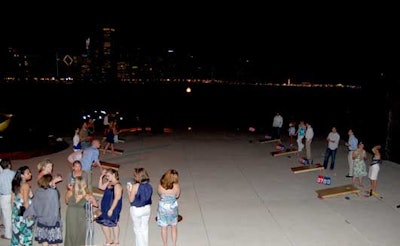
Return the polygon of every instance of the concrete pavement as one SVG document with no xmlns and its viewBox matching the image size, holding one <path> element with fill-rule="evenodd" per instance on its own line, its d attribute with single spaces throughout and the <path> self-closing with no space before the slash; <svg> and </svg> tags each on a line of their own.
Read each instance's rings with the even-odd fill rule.
<svg viewBox="0 0 400 246">
<path fill-rule="evenodd" d="M 260 144 L 257 140 L 263 136 L 254 135 L 249 132 L 207 131 L 193 129 L 192 131 L 175 131 L 171 133 L 157 134 L 145 133 L 137 135 L 129 133 L 123 136 L 126 142 L 116 144 L 116 148 L 125 149 L 122 155 L 103 154 L 100 159 L 108 162 L 120 164 L 120 179 L 123 186 L 132 179 L 132 171 L 134 167 L 144 167 L 148 169 L 155 192 L 160 176 L 170 167 L 179 171 L 182 193 L 179 201 L 179 209 L 183 219 L 178 226 L 178 245 L 187 246 L 231 246 L 235 245 L 258 246 L 272 245 L 277 246 L 312 246 L 328 245 L 363 246 L 367 245 L 386 246 L 398 245 L 400 238 L 400 209 L 395 207 L 400 203 L 400 195 L 398 191 L 400 184 L 400 165 L 385 160 L 381 167 L 378 183 L 378 191 L 384 198 L 368 197 L 354 195 L 344 195 L 323 199 L 318 198 L 315 190 L 348 184 L 352 181 L 344 176 L 347 174 L 347 153 L 343 142 L 339 148 L 335 170 L 322 172 L 325 175 L 331 177 L 331 186 L 316 183 L 319 171 L 294 174 L 290 168 L 299 165 L 297 155 L 273 157 L 270 152 L 275 150 L 274 143 Z M 50 158 L 55 164 L 54 173 L 62 173 L 65 178 L 71 167 L 66 158 L 71 153 L 72 147 L 60 152 L 30 159 L 13 161 L 13 170 L 23 165 L 29 165 L 33 172 L 33 178 L 37 175 L 36 164 L 44 158 Z M 120 246 L 135 245 L 127 195 L 124 193 L 120 225 Z M 154 219 L 156 214 L 158 195 L 154 192 L 149 232 L 150 246 L 162 245 L 159 229 Z M 315 139 L 312 145 L 313 149 L 314 163 L 322 163 L 326 145 L 324 140 Z M 102 245 L 105 241 L 99 225 L 95 224 L 94 245 Z M 66 205 L 64 204 L 65 184 L 60 184 L 63 218 L 65 218 Z M 368 190 L 369 182 L 367 176 L 364 180 L 364 190 Z M 100 170 L 95 169 L 93 180 L 97 181 Z M 8 245 L 9 241 L 0 240 L 0 245 Z M 31 180 L 32 188 L 36 189 L 36 180 Z"/>
</svg>

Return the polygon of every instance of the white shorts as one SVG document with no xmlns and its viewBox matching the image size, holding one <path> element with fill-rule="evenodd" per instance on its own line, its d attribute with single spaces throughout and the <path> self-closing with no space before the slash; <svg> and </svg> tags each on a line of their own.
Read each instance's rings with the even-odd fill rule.
<svg viewBox="0 0 400 246">
<path fill-rule="evenodd" d="M 378 178 L 378 174 L 380 169 L 380 165 L 379 164 L 375 164 L 371 166 L 370 165 L 368 176 L 370 180 L 377 180 Z"/>
</svg>

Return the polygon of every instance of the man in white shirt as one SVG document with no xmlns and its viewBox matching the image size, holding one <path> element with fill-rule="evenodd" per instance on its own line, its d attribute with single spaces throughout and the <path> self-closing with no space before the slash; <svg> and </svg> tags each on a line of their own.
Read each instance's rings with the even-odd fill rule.
<svg viewBox="0 0 400 246">
<path fill-rule="evenodd" d="M 281 129 L 283 125 L 283 117 L 279 114 L 281 113 L 277 112 L 273 119 L 272 129 L 273 127 L 272 135 L 272 139 L 280 139 Z"/>
<path fill-rule="evenodd" d="M 336 155 L 340 139 L 340 136 L 338 132 L 337 131 L 336 127 L 332 127 L 332 129 L 327 138 L 326 139 L 328 143 L 328 145 L 325 154 L 324 161 L 323 166 L 324 164 L 324 169 L 327 169 L 327 165 L 330 157 L 331 159 L 330 170 L 334 170 Z"/>
</svg>

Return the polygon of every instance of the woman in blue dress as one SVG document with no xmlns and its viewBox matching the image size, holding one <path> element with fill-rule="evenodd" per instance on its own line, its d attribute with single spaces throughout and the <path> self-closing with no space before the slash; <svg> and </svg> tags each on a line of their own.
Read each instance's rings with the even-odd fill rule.
<svg viewBox="0 0 400 246">
<path fill-rule="evenodd" d="M 122 207 L 122 199 L 123 189 L 121 184 L 119 180 L 119 175 L 117 170 L 111 169 L 103 169 L 102 173 L 99 179 L 98 189 L 104 190 L 103 198 L 100 205 L 102 214 L 95 221 L 100 224 L 106 241 L 104 245 L 119 245 L 119 224 L 118 224 Z"/>
<path fill-rule="evenodd" d="M 172 228 L 171 229 L 171 236 L 173 244 L 171 245 L 176 246 L 177 240 L 177 236 L 178 210 L 178 204 L 177 200 L 180 196 L 179 175 L 177 171 L 172 168 L 164 173 L 160 180 L 157 190 L 160 197 L 158 205 L 157 214 L 157 223 L 161 228 L 161 236 L 164 246 L 168 245 L 167 244 L 168 232 L 168 227 Z"/>
</svg>

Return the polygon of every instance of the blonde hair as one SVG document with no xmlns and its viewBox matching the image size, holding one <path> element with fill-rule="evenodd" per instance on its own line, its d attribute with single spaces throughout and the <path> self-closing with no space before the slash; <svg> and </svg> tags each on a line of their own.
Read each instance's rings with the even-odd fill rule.
<svg viewBox="0 0 400 246">
<path fill-rule="evenodd" d="M 52 163 L 50 159 L 44 159 L 44 160 L 38 163 L 37 168 L 40 173 L 48 164 L 49 164 L 53 167 L 54 164 Z"/>
<path fill-rule="evenodd" d="M 81 176 L 79 176 L 75 179 L 74 188 L 73 187 L 76 201 L 78 201 L 85 197 L 88 192 L 88 188 L 86 180 Z"/>
</svg>

